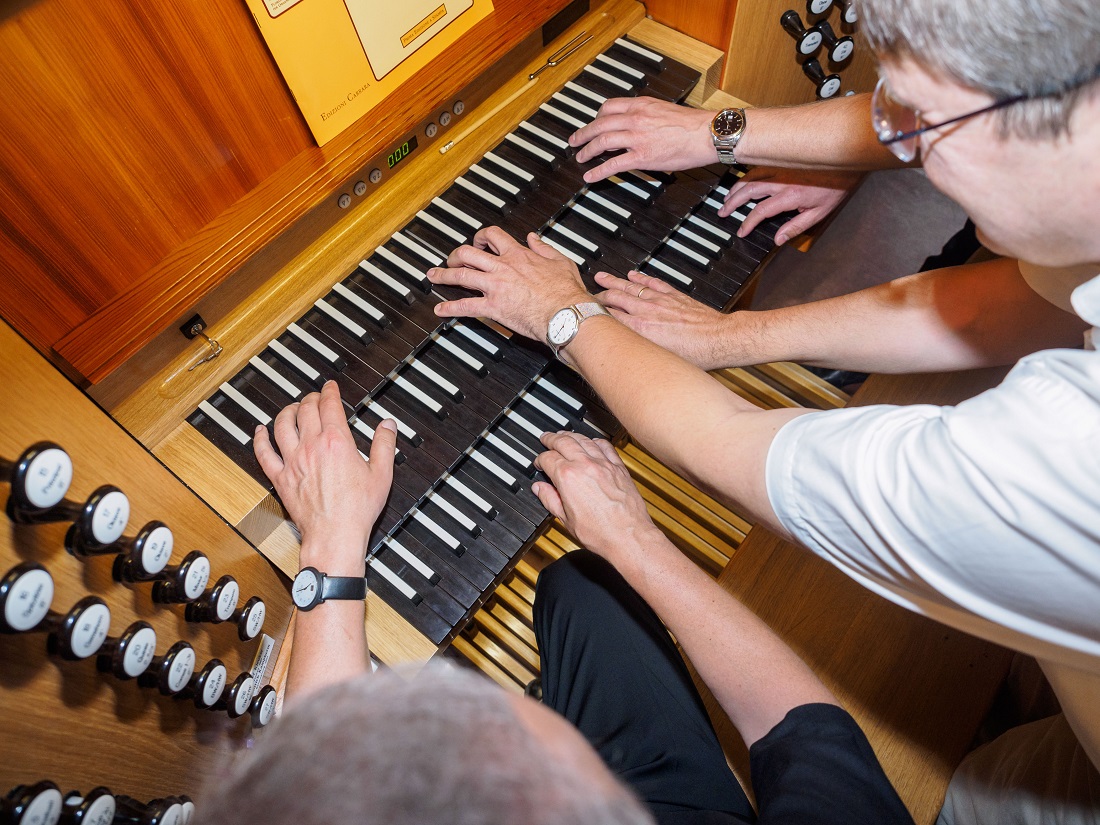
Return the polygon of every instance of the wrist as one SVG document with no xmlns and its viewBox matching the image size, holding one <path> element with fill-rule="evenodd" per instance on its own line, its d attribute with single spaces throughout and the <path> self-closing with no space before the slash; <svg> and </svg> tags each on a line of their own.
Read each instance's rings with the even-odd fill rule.
<svg viewBox="0 0 1100 825">
<path fill-rule="evenodd" d="M 366 567 L 366 551 L 364 542 L 336 536 L 303 539 L 299 559 L 299 569 L 310 566 L 330 576 L 339 577 L 361 577 L 365 575 Z"/>
</svg>

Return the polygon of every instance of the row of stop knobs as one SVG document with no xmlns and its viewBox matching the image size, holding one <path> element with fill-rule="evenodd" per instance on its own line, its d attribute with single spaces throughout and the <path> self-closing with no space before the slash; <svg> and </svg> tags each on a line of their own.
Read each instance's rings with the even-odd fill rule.
<svg viewBox="0 0 1100 825">
<path fill-rule="evenodd" d="M 787 10 L 780 18 L 781 25 L 795 41 L 797 54 L 804 72 L 814 84 L 818 99 L 826 99 L 836 96 L 841 90 L 841 80 L 839 74 L 825 72 L 821 64 L 814 56 L 824 47 L 831 65 L 840 65 L 850 59 L 855 49 L 854 39 L 848 35 L 837 36 L 829 22 L 822 20 L 807 28 L 796 10 Z M 855 22 L 854 6 L 847 5 L 842 11 L 844 21 L 850 24 Z M 808 7 L 811 13 L 821 13 L 828 10 L 831 2 L 824 3 L 824 8 L 818 11 L 816 7 L 822 5 L 821 1 L 810 0 Z"/>
<path fill-rule="evenodd" d="M 190 796 L 184 795 L 163 797 L 144 802 L 125 795 L 115 795 L 107 787 L 99 786 L 85 793 L 74 791 L 64 795 L 53 781 L 45 780 L 33 784 L 17 786 L 0 799 L 0 825 L 193 825 L 196 807 Z"/>
<path fill-rule="evenodd" d="M 240 586 L 232 576 L 223 576 L 208 588 L 212 571 L 208 556 L 198 550 L 186 554 L 176 565 L 170 565 L 174 544 L 173 530 L 159 520 L 150 521 L 131 536 L 124 535 L 130 512 L 129 498 L 115 485 L 101 485 L 83 502 L 65 499 L 73 477 L 72 461 L 62 447 L 45 440 L 26 449 L 14 462 L 0 458 L 0 477 L 11 484 L 5 512 L 13 522 L 24 525 L 71 522 L 65 538 L 65 549 L 79 560 L 113 555 L 112 577 L 118 582 L 133 585 L 150 584 L 152 601 L 159 604 L 186 604 L 186 620 L 198 622 L 235 622 L 242 642 L 255 638 L 263 627 L 265 604 L 254 596 L 239 608 Z"/>
</svg>

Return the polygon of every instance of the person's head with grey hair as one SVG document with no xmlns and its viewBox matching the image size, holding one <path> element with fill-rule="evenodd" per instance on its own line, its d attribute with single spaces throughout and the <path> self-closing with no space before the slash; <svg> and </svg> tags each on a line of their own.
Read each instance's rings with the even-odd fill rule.
<svg viewBox="0 0 1100 825">
<path fill-rule="evenodd" d="M 1100 81 L 1100 10 L 1094 0 L 860 0 L 861 28 L 872 49 L 883 59 L 908 59 L 998 100 L 1024 95 L 1032 99 L 1001 109 L 995 115 L 1005 131 L 1026 138 L 1049 138 L 1065 133 L 1074 107 L 1084 96 L 1095 93 Z"/>
<path fill-rule="evenodd" d="M 1100 174 L 1095 147 L 1100 144 L 1100 18 L 1094 0 L 857 0 L 861 28 L 879 59 L 883 78 L 871 103 L 875 130 L 903 161 L 919 155 L 931 182 L 963 206 L 977 226 L 980 241 L 994 253 L 1048 266 L 1084 265 L 1100 261 L 1100 233 L 1095 232 L 1094 217 L 1100 207 Z"/>
<path fill-rule="evenodd" d="M 315 825 L 338 823 L 408 825 L 444 822 L 459 825 L 562 825 L 577 824 L 639 825 L 653 822 L 643 805 L 609 773 L 596 753 L 565 720 L 528 698 L 511 696 L 482 677 L 453 668 L 430 667 L 414 678 L 397 672 L 367 675 L 306 696 L 266 729 L 253 750 L 244 753 L 214 780 L 200 799 L 202 821 L 211 825 L 258 821 L 270 825 Z"/>
</svg>

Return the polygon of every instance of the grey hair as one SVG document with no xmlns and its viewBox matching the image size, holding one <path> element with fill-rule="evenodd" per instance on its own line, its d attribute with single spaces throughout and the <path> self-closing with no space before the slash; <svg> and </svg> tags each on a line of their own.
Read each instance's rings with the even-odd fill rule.
<svg viewBox="0 0 1100 825">
<path fill-rule="evenodd" d="M 909 59 L 928 70 L 947 77 L 999 100 L 1021 95 L 1037 97 L 996 111 L 1003 133 L 1030 139 L 1054 138 L 1067 133 L 1073 109 L 1100 86 L 1095 80 L 1100 72 L 1100 17 L 1094 0 L 858 0 L 860 26 L 872 49 L 882 58 Z"/>
<path fill-rule="evenodd" d="M 293 706 L 262 733 L 255 748 L 226 767 L 199 800 L 201 821 L 213 825 L 259 821 L 269 825 L 373 825 L 423 825 L 443 822 L 458 825 L 590 825 L 636 825 L 653 822 L 647 812 L 624 786 L 616 793 L 598 789 L 578 768 L 560 763 L 522 725 L 501 689 L 482 677 L 453 668 L 430 667 L 413 679 L 399 673 L 376 673 L 327 688 Z"/>
</svg>

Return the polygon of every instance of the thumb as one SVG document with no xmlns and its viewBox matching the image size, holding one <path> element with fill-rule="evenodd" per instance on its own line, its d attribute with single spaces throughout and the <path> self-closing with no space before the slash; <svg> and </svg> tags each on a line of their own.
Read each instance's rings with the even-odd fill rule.
<svg viewBox="0 0 1100 825">
<path fill-rule="evenodd" d="M 559 494 L 555 487 L 551 483 L 540 481 L 532 485 L 532 490 L 549 513 L 563 522 L 566 521 L 563 504 Z"/>
</svg>

